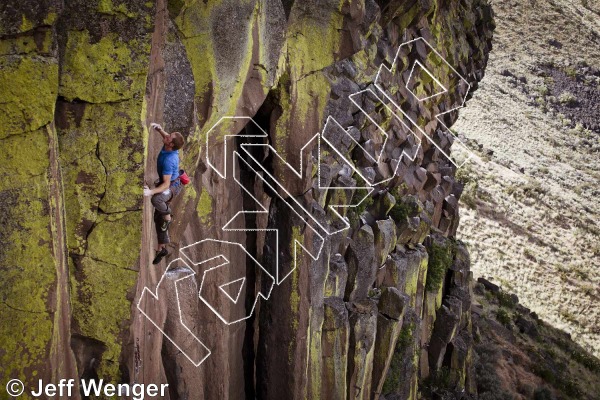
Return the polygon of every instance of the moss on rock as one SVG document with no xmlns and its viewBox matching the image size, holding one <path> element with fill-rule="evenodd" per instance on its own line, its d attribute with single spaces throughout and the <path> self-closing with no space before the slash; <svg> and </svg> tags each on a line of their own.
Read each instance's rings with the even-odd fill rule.
<svg viewBox="0 0 600 400">
<path fill-rule="evenodd" d="M 58 66 L 55 60 L 34 56 L 23 57 L 9 56 L 0 58 L 0 85 L 3 94 L 2 105 L 0 109 L 0 139 L 19 132 L 36 130 L 50 122 L 54 115 L 54 107 L 58 89 L 57 85 L 58 79 Z"/>
<path fill-rule="evenodd" d="M 205 188 L 200 194 L 197 204 L 196 209 L 197 214 L 201 221 L 205 225 L 209 223 L 211 218 L 213 208 L 212 203 L 213 199 Z"/>
<path fill-rule="evenodd" d="M 125 212 L 121 213 L 100 216 L 97 221 L 94 228 L 89 235 L 88 240 L 88 249 L 85 256 L 122 268 L 134 269 L 139 252 L 134 251 L 139 248 L 141 241 L 141 212 Z"/>
<path fill-rule="evenodd" d="M 454 247 L 452 242 L 448 241 L 444 243 L 440 243 L 432 241 L 431 245 L 426 248 L 429 255 L 429 262 L 427 271 L 427 275 L 425 287 L 428 292 L 438 292 L 443 282 L 447 269 L 451 266 L 453 261 Z"/>
<path fill-rule="evenodd" d="M 60 79 L 60 94 L 68 100 L 78 99 L 93 103 L 112 102 L 131 98 L 144 92 L 148 62 L 145 57 L 135 56 L 139 54 L 149 54 L 149 43 L 144 40 L 133 39 L 126 43 L 114 32 L 103 37 L 96 43 L 92 43 L 89 33 L 85 31 L 68 31 L 66 49 Z"/>
<path fill-rule="evenodd" d="M 87 257 L 83 257 L 78 267 L 77 274 L 85 278 L 75 282 L 72 294 L 72 312 L 74 320 L 81 334 L 102 341 L 106 347 L 97 371 L 99 376 L 113 382 L 119 381 L 119 358 L 121 351 L 120 337 L 130 317 L 130 302 L 126 296 L 128 291 L 135 284 L 137 272 Z"/>
<path fill-rule="evenodd" d="M 34 168 L 19 172 L 18 164 L 1 163 L 2 182 L 11 182 L 0 187 L 0 216 L 2 248 L 0 250 L 0 269 L 2 273 L 2 284 L 0 284 L 0 313 L 2 320 L 0 327 L 0 342 L 2 346 L 0 361 L 4 375 L 20 379 L 32 384 L 38 368 L 43 368 L 43 362 L 48 356 L 49 346 L 52 336 L 52 324 L 50 300 L 50 292 L 55 282 L 56 272 L 50 221 L 48 181 L 45 173 L 49 160 L 43 156 L 47 150 L 47 140 L 41 135 L 42 131 L 38 131 L 29 134 L 16 136 L 5 140 L 5 142 L 27 142 L 37 137 L 36 146 L 30 150 L 32 154 L 41 153 L 33 162 Z M 27 174 L 36 171 L 38 176 Z M 2 151 L 2 157 L 10 153 Z M 6 172 L 10 172 L 10 177 L 6 176 Z M 14 165 L 15 168 L 4 169 Z"/>
</svg>

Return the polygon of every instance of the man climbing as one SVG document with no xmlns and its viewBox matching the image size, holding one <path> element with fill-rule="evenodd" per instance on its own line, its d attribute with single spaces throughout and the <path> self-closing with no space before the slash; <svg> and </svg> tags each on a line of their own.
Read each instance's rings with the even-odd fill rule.
<svg viewBox="0 0 600 400">
<path fill-rule="evenodd" d="M 158 264 L 168 253 L 165 245 L 170 242 L 168 231 L 168 227 L 172 221 L 172 211 L 170 207 L 170 203 L 175 196 L 180 192 L 182 185 L 179 179 L 179 154 L 178 150 L 183 147 L 185 140 L 180 132 L 167 133 L 159 124 L 152 123 L 150 128 L 157 131 L 162 136 L 163 146 L 157 159 L 157 171 L 159 178 L 155 183 L 155 188 L 151 189 L 144 185 L 144 197 L 152 196 L 151 202 L 155 209 L 154 214 L 154 221 L 156 229 L 158 242 L 158 247 L 152 264 Z"/>
</svg>

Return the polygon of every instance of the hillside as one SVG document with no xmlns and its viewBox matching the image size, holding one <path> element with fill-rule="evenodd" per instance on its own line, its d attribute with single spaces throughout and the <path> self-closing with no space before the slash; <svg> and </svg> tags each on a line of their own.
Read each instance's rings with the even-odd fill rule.
<svg viewBox="0 0 600 400">
<path fill-rule="evenodd" d="M 458 237 L 468 242 L 475 276 L 484 276 L 517 294 L 522 302 L 551 324 L 570 333 L 575 341 L 598 356 L 600 351 L 600 188 L 600 1 L 537 0 L 533 1 L 497 1 L 493 3 L 497 28 L 485 78 L 453 129 L 468 138 L 481 159 L 457 173 L 466 185 L 461 201 L 461 220 Z"/>
</svg>

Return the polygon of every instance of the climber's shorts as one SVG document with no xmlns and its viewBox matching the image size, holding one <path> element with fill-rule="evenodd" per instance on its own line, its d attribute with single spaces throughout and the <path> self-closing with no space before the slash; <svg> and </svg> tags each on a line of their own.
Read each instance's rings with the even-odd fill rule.
<svg viewBox="0 0 600 400">
<path fill-rule="evenodd" d="M 165 244 L 170 243 L 168 231 L 162 231 L 161 227 L 163 223 L 165 215 L 172 214 L 172 211 L 170 207 L 170 203 L 173 199 L 181 190 L 183 186 L 178 181 L 172 183 L 169 189 L 161 193 L 156 194 L 152 196 L 151 202 L 155 209 L 154 214 L 154 220 L 157 237 L 159 244 Z"/>
<path fill-rule="evenodd" d="M 170 239 L 168 231 L 168 228 L 165 232 L 161 230 L 162 223 L 163 225 L 164 218 L 163 214 L 160 214 L 155 208 L 154 215 L 154 221 L 157 237 L 158 243 L 161 244 L 165 244 L 170 243 Z"/>
<path fill-rule="evenodd" d="M 161 193 L 156 194 L 152 196 L 151 202 L 157 212 L 158 211 L 161 215 L 171 214 L 170 203 L 175 196 L 180 192 L 183 185 L 178 181 L 174 181 L 168 189 Z"/>
</svg>

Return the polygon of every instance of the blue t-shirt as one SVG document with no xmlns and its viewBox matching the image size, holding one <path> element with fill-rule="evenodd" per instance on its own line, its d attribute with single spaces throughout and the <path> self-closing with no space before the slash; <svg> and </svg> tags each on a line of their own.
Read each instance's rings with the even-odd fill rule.
<svg viewBox="0 0 600 400">
<path fill-rule="evenodd" d="M 179 176 L 179 161 L 178 150 L 166 151 L 163 146 L 163 149 L 161 150 L 157 159 L 157 171 L 160 179 L 162 180 L 163 175 L 171 175 L 170 179 L 172 183 L 172 181 L 176 180 Z"/>
</svg>

